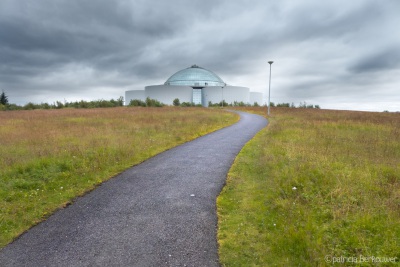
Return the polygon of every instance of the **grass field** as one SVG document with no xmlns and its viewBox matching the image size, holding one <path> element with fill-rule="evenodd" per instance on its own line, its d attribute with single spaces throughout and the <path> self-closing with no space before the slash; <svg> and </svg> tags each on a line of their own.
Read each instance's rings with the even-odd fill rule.
<svg viewBox="0 0 400 267">
<path fill-rule="evenodd" d="M 220 247 L 220 257 L 222 266 L 399 266 L 400 256 L 400 114 L 279 108 L 271 109 L 270 125 L 245 146 L 237 158 L 229 173 L 227 183 L 217 201 L 219 222 L 218 238 Z M 265 112 L 265 108 L 249 110 L 255 113 Z M 378 261 L 396 261 L 396 263 L 378 263 Z"/>
<path fill-rule="evenodd" d="M 75 197 L 83 194 L 97 185 L 129 167 L 165 150 L 237 121 L 237 115 L 215 109 L 193 108 L 168 108 L 124 108 L 15 111 L 0 112 L 0 247 L 4 246 L 21 233 L 46 217 L 56 209 L 66 205 Z"/>
</svg>

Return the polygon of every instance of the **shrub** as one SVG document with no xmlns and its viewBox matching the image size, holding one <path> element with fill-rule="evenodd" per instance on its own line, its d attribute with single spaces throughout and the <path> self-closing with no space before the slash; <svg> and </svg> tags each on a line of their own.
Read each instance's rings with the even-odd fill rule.
<svg viewBox="0 0 400 267">
<path fill-rule="evenodd" d="M 162 107 L 163 105 L 162 103 L 157 100 L 149 98 L 148 96 L 146 99 L 146 106 L 149 107 Z"/>
<path fill-rule="evenodd" d="M 146 102 L 143 101 L 138 99 L 132 99 L 129 104 L 128 106 L 137 106 L 146 107 Z"/>
<path fill-rule="evenodd" d="M 216 107 L 220 104 L 216 103 L 212 103 L 210 100 L 208 103 L 209 108 L 210 107 Z"/>
<path fill-rule="evenodd" d="M 239 102 L 235 101 L 234 100 L 233 106 L 241 106 L 239 107 L 249 106 L 246 104 L 242 101 Z"/>
<path fill-rule="evenodd" d="M 53 106 L 57 109 L 59 109 L 64 108 L 64 104 L 62 102 L 58 101 L 56 101 L 56 102 Z"/>
<path fill-rule="evenodd" d="M 30 102 L 25 105 L 23 107 L 24 110 L 30 110 L 37 109 L 37 105 L 33 104 L 35 103 Z"/>
<path fill-rule="evenodd" d="M 22 108 L 22 107 L 15 104 L 9 104 L 7 105 L 5 110 L 21 110 Z"/>
<path fill-rule="evenodd" d="M 228 106 L 228 103 L 224 100 L 222 100 L 219 104 L 219 106 L 224 106 L 222 107 Z"/>
<path fill-rule="evenodd" d="M 194 103 L 188 102 L 183 102 L 179 105 L 182 107 L 190 107 L 194 106 Z"/>
<path fill-rule="evenodd" d="M 173 101 L 173 105 L 176 106 L 180 106 L 180 100 L 177 98 L 176 97 Z"/>
<path fill-rule="evenodd" d="M 279 107 L 290 107 L 290 104 L 288 103 L 280 103 L 275 106 Z"/>
</svg>

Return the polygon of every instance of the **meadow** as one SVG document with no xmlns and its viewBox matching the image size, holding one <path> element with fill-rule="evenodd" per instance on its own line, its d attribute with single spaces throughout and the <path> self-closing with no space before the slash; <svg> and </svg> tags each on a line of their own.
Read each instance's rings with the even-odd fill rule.
<svg viewBox="0 0 400 267">
<path fill-rule="evenodd" d="M 270 124 L 245 146 L 236 159 L 228 175 L 227 182 L 217 201 L 218 211 L 218 237 L 220 258 L 222 266 L 399 266 L 400 257 L 400 114 L 306 109 L 275 108 L 271 110 Z M 254 113 L 265 114 L 265 108 L 250 108 L 246 110 Z"/>
<path fill-rule="evenodd" d="M 23 111 L 0 111 L 0 247 L 4 246 L 26 230 L 47 217 L 57 209 L 66 206 L 76 197 L 85 193 L 124 170 L 168 149 L 238 121 L 238 115 L 216 109 L 167 107 L 159 108 L 133 108 L 122 107 L 118 108 L 41 110 Z"/>
</svg>

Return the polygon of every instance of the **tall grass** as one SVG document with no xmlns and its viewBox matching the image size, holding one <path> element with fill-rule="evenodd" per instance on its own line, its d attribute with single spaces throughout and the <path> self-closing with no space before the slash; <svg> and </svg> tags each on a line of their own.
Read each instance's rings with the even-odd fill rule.
<svg viewBox="0 0 400 267">
<path fill-rule="evenodd" d="M 74 109 L 52 110 L 17 111 L 0 112 L 0 247 L 5 245 L 18 235 L 47 216 L 56 209 L 68 203 L 75 197 L 82 194 L 125 169 L 165 150 L 237 121 L 237 116 L 223 111 L 200 108 L 183 109 L 178 108 L 109 108 L 81 110 Z"/>
<path fill-rule="evenodd" d="M 220 256 L 223 266 L 377 266 L 393 266 L 399 264 L 400 254 L 400 114 L 279 108 L 271 110 L 270 125 L 245 146 L 237 158 L 229 174 L 226 186 L 218 199 L 219 232 Z M 378 264 L 385 257 L 398 262 Z M 251 112 L 265 112 L 265 109 L 252 109 Z"/>
</svg>

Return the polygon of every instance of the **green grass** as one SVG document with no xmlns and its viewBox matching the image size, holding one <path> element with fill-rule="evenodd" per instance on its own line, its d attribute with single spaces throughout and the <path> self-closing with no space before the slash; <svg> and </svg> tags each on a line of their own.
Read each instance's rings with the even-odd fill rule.
<svg viewBox="0 0 400 267">
<path fill-rule="evenodd" d="M 382 264 L 377 266 L 398 266 L 400 257 L 400 114 L 277 108 L 271 111 L 270 125 L 245 146 L 237 158 L 229 173 L 227 183 L 217 201 L 219 224 L 218 238 L 220 247 L 219 254 L 223 266 L 333 266 L 325 260 L 325 256 L 340 257 L 397 257 L 397 263 Z M 352 266 L 351 262 L 333 264 L 337 266 Z M 262 108 L 250 110 L 256 113 L 266 112 Z M 376 266 L 368 262 L 357 266 Z"/>
<path fill-rule="evenodd" d="M 131 166 L 139 163 L 163 151 L 233 123 L 239 119 L 237 115 L 215 109 L 193 108 L 129 108 L 45 110 L 0 112 L 0 247 L 4 246 L 20 234 L 45 218 L 55 210 L 66 205 L 74 198 L 92 189 L 97 185 Z"/>
</svg>

